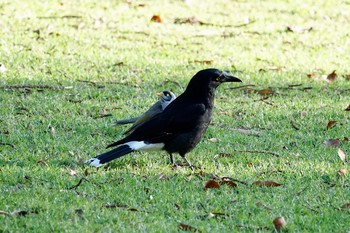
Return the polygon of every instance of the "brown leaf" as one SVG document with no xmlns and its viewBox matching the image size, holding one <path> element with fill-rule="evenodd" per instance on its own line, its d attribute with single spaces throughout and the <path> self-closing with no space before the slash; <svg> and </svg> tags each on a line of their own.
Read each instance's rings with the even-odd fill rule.
<svg viewBox="0 0 350 233">
<path fill-rule="evenodd" d="M 253 183 L 254 185 L 268 187 L 277 187 L 282 185 L 282 184 L 277 183 L 273 181 L 257 181 Z"/>
<path fill-rule="evenodd" d="M 261 89 L 263 90 L 258 90 L 257 93 L 265 97 L 275 94 L 275 92 L 271 89 Z"/>
<path fill-rule="evenodd" d="M 316 78 L 316 74 L 312 73 L 308 74 L 307 73 L 307 77 L 311 79 L 315 79 Z"/>
<path fill-rule="evenodd" d="M 329 121 L 326 127 L 327 130 L 334 127 L 336 123 L 336 121 L 332 120 L 330 121 Z"/>
<path fill-rule="evenodd" d="M 333 72 L 327 75 L 327 80 L 328 82 L 332 82 L 335 81 L 336 77 L 337 78 L 336 70 L 333 71 Z"/>
<path fill-rule="evenodd" d="M 350 104 L 346 107 L 345 111 L 350 111 Z"/>
<path fill-rule="evenodd" d="M 350 74 L 345 74 L 347 75 L 344 75 L 345 80 L 350 81 Z"/>
<path fill-rule="evenodd" d="M 276 230 L 279 231 L 283 229 L 287 224 L 284 218 L 285 217 L 278 216 L 280 217 L 278 217 L 273 220 L 273 224 L 274 224 Z"/>
<path fill-rule="evenodd" d="M 162 20 L 160 16 L 158 15 L 153 15 L 150 21 L 152 22 L 161 23 L 162 23 Z"/>
<path fill-rule="evenodd" d="M 340 158 L 342 161 L 343 162 L 345 162 L 346 158 L 346 153 L 345 155 L 344 151 L 339 148 L 338 150 L 338 154 Z"/>
<path fill-rule="evenodd" d="M 90 175 L 89 174 L 89 173 L 88 169 L 85 169 L 84 174 L 86 176 Z"/>
<path fill-rule="evenodd" d="M 232 181 L 226 180 L 224 180 L 219 183 L 222 185 L 224 184 L 232 187 L 237 187 L 238 185 Z"/>
<path fill-rule="evenodd" d="M 191 226 L 186 224 L 180 223 L 178 226 L 179 229 L 185 231 L 201 232 L 199 230 L 194 227 Z"/>
<path fill-rule="evenodd" d="M 214 180 L 210 180 L 208 181 L 207 181 L 205 185 L 205 189 L 220 188 L 220 184 Z"/>
<path fill-rule="evenodd" d="M 345 209 L 350 208 L 350 203 L 346 203 L 340 207 L 342 208 L 340 209 Z"/>
<path fill-rule="evenodd" d="M 322 144 L 326 145 L 324 146 L 333 147 L 339 147 L 340 145 L 340 140 L 338 139 L 331 139 L 324 141 Z"/>
<path fill-rule="evenodd" d="M 345 168 L 341 168 L 343 169 L 338 170 L 337 174 L 340 176 L 345 176 L 347 173 L 347 169 Z"/>
</svg>

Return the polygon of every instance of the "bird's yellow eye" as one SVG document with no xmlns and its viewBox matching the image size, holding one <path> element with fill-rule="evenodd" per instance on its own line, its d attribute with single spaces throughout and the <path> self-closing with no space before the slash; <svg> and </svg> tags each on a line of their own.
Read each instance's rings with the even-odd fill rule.
<svg viewBox="0 0 350 233">
<path fill-rule="evenodd" d="M 215 79 L 218 83 L 221 79 L 221 78 L 220 76 Z"/>
</svg>

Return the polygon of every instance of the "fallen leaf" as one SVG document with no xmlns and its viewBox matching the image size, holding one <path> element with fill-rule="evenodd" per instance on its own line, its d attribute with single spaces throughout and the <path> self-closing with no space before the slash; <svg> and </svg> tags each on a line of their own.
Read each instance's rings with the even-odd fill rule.
<svg viewBox="0 0 350 233">
<path fill-rule="evenodd" d="M 335 81 L 337 77 L 336 70 L 333 71 L 333 72 L 327 75 L 327 81 L 331 83 L 331 82 Z"/>
<path fill-rule="evenodd" d="M 336 121 L 332 120 L 330 121 L 329 121 L 326 127 L 327 130 L 334 127 L 336 123 Z"/>
<path fill-rule="evenodd" d="M 349 81 L 350 79 L 350 74 L 345 74 L 347 75 L 344 75 L 345 80 Z"/>
<path fill-rule="evenodd" d="M 345 168 L 341 168 L 343 169 L 338 170 L 337 174 L 340 176 L 345 176 L 347 173 L 347 169 Z"/>
<path fill-rule="evenodd" d="M 258 90 L 257 93 L 265 97 L 275 94 L 275 92 L 271 89 L 261 89 L 263 90 Z"/>
<path fill-rule="evenodd" d="M 340 207 L 343 209 L 345 209 L 350 208 L 350 203 L 346 203 Z"/>
<path fill-rule="evenodd" d="M 212 138 L 208 139 L 209 142 L 213 142 L 214 143 L 218 142 L 218 139 L 216 138 Z"/>
<path fill-rule="evenodd" d="M 69 175 L 74 176 L 78 175 L 77 174 L 77 172 L 75 170 L 71 169 L 69 171 Z"/>
<path fill-rule="evenodd" d="M 186 224 L 180 223 L 178 226 L 179 229 L 185 231 L 201 232 L 199 230 L 194 227 L 191 226 Z"/>
<path fill-rule="evenodd" d="M 85 169 L 84 174 L 84 176 L 88 176 L 89 174 L 89 173 L 88 169 Z"/>
<path fill-rule="evenodd" d="M 345 155 L 344 151 L 339 148 L 338 150 L 338 154 L 340 158 L 342 161 L 343 162 L 345 162 L 346 158 L 346 153 Z"/>
<path fill-rule="evenodd" d="M 232 187 L 237 187 L 238 185 L 232 181 L 228 180 L 224 180 L 219 183 L 222 185 L 224 184 Z"/>
<path fill-rule="evenodd" d="M 210 189 L 215 188 L 219 189 L 220 188 L 220 184 L 214 180 L 211 180 L 207 181 L 205 185 L 205 189 Z"/>
<path fill-rule="evenodd" d="M 257 181 L 253 183 L 255 185 L 265 187 L 277 187 L 283 185 L 278 183 L 277 183 L 273 181 Z"/>
<path fill-rule="evenodd" d="M 345 111 L 350 111 L 350 104 L 346 107 Z"/>
<path fill-rule="evenodd" d="M 273 220 L 273 224 L 274 224 L 276 230 L 279 231 L 283 229 L 287 224 L 284 218 L 285 217 L 278 216 L 280 217 L 278 217 Z"/>
<path fill-rule="evenodd" d="M 315 79 L 316 78 L 316 74 L 312 73 L 308 74 L 307 73 L 307 77 L 311 79 Z"/>
<path fill-rule="evenodd" d="M 331 139 L 324 141 L 322 144 L 326 145 L 324 146 L 333 147 L 339 147 L 340 145 L 340 140 L 338 139 Z"/>
<path fill-rule="evenodd" d="M 150 21 L 152 22 L 161 23 L 162 23 L 162 20 L 160 16 L 158 15 L 153 15 Z"/>
</svg>

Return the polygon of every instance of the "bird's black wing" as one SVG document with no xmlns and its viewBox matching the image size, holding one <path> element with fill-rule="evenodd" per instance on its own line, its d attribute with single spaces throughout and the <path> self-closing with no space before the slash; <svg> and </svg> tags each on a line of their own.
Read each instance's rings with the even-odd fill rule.
<svg viewBox="0 0 350 233">
<path fill-rule="evenodd" d="M 108 147 L 112 147 L 131 141 L 143 141 L 151 143 L 164 143 L 170 140 L 178 135 L 182 133 L 186 133 L 194 129 L 197 125 L 201 123 L 203 115 L 205 115 L 206 109 L 204 104 L 196 103 L 198 104 L 187 104 L 179 108 L 175 107 L 167 109 L 162 113 L 156 115 L 149 120 L 140 125 L 133 131 L 129 135 L 122 139 L 109 145 Z"/>
</svg>

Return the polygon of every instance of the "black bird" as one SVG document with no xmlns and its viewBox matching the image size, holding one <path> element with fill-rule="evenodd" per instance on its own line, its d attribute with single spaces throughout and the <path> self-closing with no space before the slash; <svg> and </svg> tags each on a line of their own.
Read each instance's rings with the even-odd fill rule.
<svg viewBox="0 0 350 233">
<path fill-rule="evenodd" d="M 115 122 L 114 125 L 119 125 L 133 123 L 133 125 L 123 134 L 129 134 L 136 128 L 144 122 L 148 120 L 154 116 L 154 115 L 158 114 L 164 110 L 176 97 L 175 94 L 170 91 L 165 91 L 156 94 L 160 97 L 158 101 L 153 105 L 144 113 L 140 116 L 128 119 L 120 120 Z"/>
<path fill-rule="evenodd" d="M 241 80 L 229 74 L 212 68 L 199 71 L 190 81 L 185 91 L 178 97 L 161 113 L 156 115 L 142 124 L 127 136 L 119 141 L 113 143 L 106 148 L 115 147 L 115 149 L 85 161 L 92 166 L 99 167 L 112 160 L 123 156 L 134 151 L 141 150 L 164 150 L 169 154 L 171 163 L 175 165 L 173 158 L 173 153 L 178 153 L 189 166 L 193 170 L 192 166 L 186 158 L 186 154 L 192 150 L 198 143 L 202 137 L 210 122 L 214 105 L 214 98 L 215 90 L 222 82 L 241 82 Z"/>
</svg>

